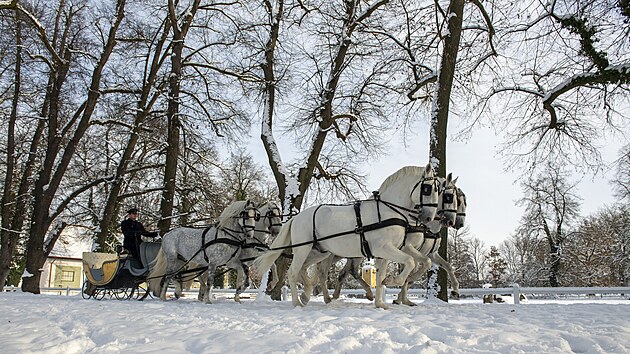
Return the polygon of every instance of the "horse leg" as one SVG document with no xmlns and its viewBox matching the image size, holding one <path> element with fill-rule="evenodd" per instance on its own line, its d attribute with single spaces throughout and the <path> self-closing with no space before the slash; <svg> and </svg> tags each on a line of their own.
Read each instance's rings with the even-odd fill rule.
<svg viewBox="0 0 630 354">
<path fill-rule="evenodd" d="M 387 272 L 387 266 L 389 262 L 387 259 L 378 258 L 375 260 L 376 274 L 376 282 L 377 280 L 376 289 L 376 295 L 374 299 L 375 307 L 378 308 L 388 309 L 388 307 L 383 300 L 383 283 L 385 279 Z"/>
<path fill-rule="evenodd" d="M 406 298 L 407 300 L 407 295 L 408 287 L 410 283 L 409 281 L 406 281 L 401 288 L 401 289 L 397 296 L 397 299 L 393 300 L 393 304 L 399 305 L 403 303 Z M 413 303 L 415 304 L 413 304 L 409 306 L 414 306 L 417 304 Z"/>
<path fill-rule="evenodd" d="M 374 254 L 377 257 L 384 258 L 398 263 L 403 264 L 404 267 L 402 272 L 397 276 L 390 279 L 386 279 L 384 284 L 388 285 L 397 286 L 402 286 L 406 280 L 409 274 L 414 270 L 415 264 L 413 257 L 406 253 L 399 250 L 397 247 L 390 243 L 383 245 L 383 247 Z"/>
<path fill-rule="evenodd" d="M 184 285 L 182 280 L 180 279 L 179 279 L 175 281 L 175 290 L 174 295 L 176 299 L 179 299 L 181 296 L 183 292 Z"/>
<path fill-rule="evenodd" d="M 325 303 L 331 303 L 331 298 L 328 289 L 328 274 L 331 267 L 339 258 L 331 254 L 330 256 L 325 259 L 317 265 L 319 271 L 320 277 L 320 282 Z"/>
<path fill-rule="evenodd" d="M 404 304 L 410 306 L 414 306 L 418 305 L 412 302 L 408 298 L 408 287 L 415 281 L 421 278 L 427 272 L 431 265 L 431 261 L 428 257 L 424 256 L 417 264 L 415 270 L 408 276 L 407 280 L 401 289 L 398 295 L 396 300 L 394 300 L 394 304 Z"/>
<path fill-rule="evenodd" d="M 299 247 L 293 249 L 294 255 L 293 260 L 288 270 L 288 278 L 289 284 L 291 289 L 292 301 L 293 306 L 304 306 L 305 304 L 300 301 L 298 294 L 297 283 L 300 278 L 302 271 L 302 267 L 310 252 L 311 248 L 307 245 Z"/>
<path fill-rule="evenodd" d="M 429 258 L 425 255 L 420 252 L 414 247 L 407 245 L 402 250 L 406 253 L 412 256 L 416 264 L 415 268 L 407 278 L 401 288 L 396 300 L 392 301 L 396 304 L 404 304 L 410 306 L 415 306 L 417 305 L 408 299 L 408 288 L 411 283 L 419 278 L 419 275 L 422 274 L 424 267 L 430 267 L 431 262 Z"/>
<path fill-rule="evenodd" d="M 240 294 L 243 292 L 247 285 L 248 274 L 247 269 L 238 261 L 239 265 L 236 268 L 237 272 L 236 291 L 234 299 L 236 302 L 241 303 L 240 298 Z"/>
<path fill-rule="evenodd" d="M 206 287 L 204 294 L 203 301 L 207 304 L 211 304 L 212 302 L 212 290 L 214 279 L 214 275 L 216 267 L 215 265 L 208 265 L 207 276 L 205 277 Z"/>
<path fill-rule="evenodd" d="M 454 271 L 450 263 L 444 260 L 436 251 L 429 256 L 431 260 L 446 270 L 449 276 L 453 289 L 450 294 L 455 298 L 459 298 L 459 283 L 457 279 Z"/>
<path fill-rule="evenodd" d="M 274 263 L 271 267 L 271 280 L 268 286 L 269 289 L 273 289 L 278 282 L 279 280 L 279 278 L 276 264 Z"/>
<path fill-rule="evenodd" d="M 314 285 L 319 283 L 319 276 L 318 272 L 314 272 L 312 278 L 308 274 L 308 266 L 304 265 L 301 273 L 302 275 L 303 292 L 300 295 L 300 300 L 305 306 L 310 300 L 310 298 L 313 292 Z"/>
<path fill-rule="evenodd" d="M 162 301 L 166 301 L 167 300 L 166 295 L 169 284 L 172 278 L 172 276 L 164 276 L 162 282 L 163 280 L 163 282 L 160 294 L 160 298 Z"/>
<path fill-rule="evenodd" d="M 322 252 L 312 249 L 309 254 L 302 267 L 302 276 L 303 280 L 304 290 L 300 297 L 300 299 L 305 306 L 308 303 L 313 292 L 313 285 L 319 282 L 323 284 L 325 283 L 325 280 L 318 279 L 319 277 L 318 272 L 315 272 L 313 278 L 309 277 L 307 271 L 308 267 L 314 264 L 317 264 L 329 259 L 332 255 L 328 252 Z"/>
<path fill-rule="evenodd" d="M 170 282 L 175 278 L 174 273 L 181 267 L 180 262 L 176 259 L 170 259 L 167 255 L 167 262 L 168 266 L 167 267 L 166 274 L 163 279 L 163 282 L 160 294 L 160 298 L 163 302 L 167 300 L 166 295 Z"/>
<path fill-rule="evenodd" d="M 371 287 L 371 285 L 366 282 L 358 271 L 362 258 L 354 258 L 349 271 L 351 276 L 358 281 L 361 286 L 362 286 L 366 293 L 366 298 L 371 301 L 375 298 L 374 297 Z"/>
<path fill-rule="evenodd" d="M 338 275 L 337 280 L 333 294 L 332 299 L 338 299 L 345 279 L 353 266 L 353 259 L 355 258 L 348 258 L 346 263 Z"/>
<path fill-rule="evenodd" d="M 198 300 L 200 301 L 204 301 L 204 297 L 207 290 L 207 286 L 206 282 L 207 276 L 207 271 L 205 271 L 198 277 L 200 284 L 200 286 L 198 294 Z"/>
</svg>

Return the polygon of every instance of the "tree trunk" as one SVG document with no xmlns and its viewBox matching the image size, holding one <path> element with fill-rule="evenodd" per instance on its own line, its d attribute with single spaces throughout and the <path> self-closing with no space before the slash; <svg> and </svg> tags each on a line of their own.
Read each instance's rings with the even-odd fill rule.
<svg viewBox="0 0 630 354">
<path fill-rule="evenodd" d="M 196 0 L 192 5 L 190 10 L 185 13 L 180 29 L 179 20 L 176 13 L 176 4 L 173 0 L 169 0 L 169 17 L 171 26 L 173 33 L 172 41 L 171 70 L 169 78 L 169 92 L 167 112 L 168 127 L 167 136 L 167 147 L 164 176 L 163 190 L 160 207 L 161 218 L 157 225 L 161 234 L 165 234 L 170 229 L 173 217 L 177 169 L 179 153 L 180 129 L 181 125 L 179 113 L 180 87 L 182 76 L 182 66 L 184 43 L 185 38 L 197 10 L 199 6 L 200 0 Z"/>
<path fill-rule="evenodd" d="M 48 118 L 48 144 L 44 163 L 37 179 L 33 193 L 33 212 L 27 246 L 26 272 L 32 275 L 23 279 L 22 290 L 26 292 L 39 293 L 39 284 L 41 276 L 41 269 L 47 256 L 52 249 L 59 235 L 54 233 L 45 244 L 46 233 L 53 221 L 51 217 L 50 209 L 53 198 L 59 187 L 79 143 L 88 128 L 90 120 L 100 96 L 100 83 L 103 70 L 116 44 L 116 33 L 124 17 L 124 9 L 126 0 L 118 0 L 116 11 L 116 16 L 109 31 L 108 36 L 101 55 L 93 71 L 86 101 L 75 113 L 75 117 L 80 117 L 73 135 L 68 140 L 66 145 L 61 149 L 62 138 L 58 133 L 59 96 L 68 72 L 72 52 L 67 48 L 63 50 L 64 57 L 63 61 L 57 61 L 58 66 L 58 72 L 51 90 L 50 110 Z M 61 157 L 57 159 L 59 151 L 63 150 Z M 57 215 L 60 213 L 56 212 L 51 215 Z"/>
<path fill-rule="evenodd" d="M 15 208 L 11 206 L 15 199 L 14 191 L 13 187 L 15 163 L 15 129 L 21 84 L 21 62 L 22 48 L 21 25 L 16 11 L 15 16 L 16 52 L 14 82 L 14 88 L 10 115 L 8 124 L 6 153 L 7 157 L 5 171 L 5 179 L 3 189 L 3 193 L 0 208 L 1 225 L 0 234 L 0 288 L 3 287 L 10 272 L 10 266 L 16 249 L 19 231 L 11 229 L 11 220 L 12 212 Z"/>
<path fill-rule="evenodd" d="M 437 88 L 437 92 L 434 99 L 434 109 L 432 113 L 430 139 L 430 160 L 437 165 L 437 174 L 442 177 L 446 177 L 446 157 L 447 127 L 451 92 L 461 36 L 464 0 L 451 0 L 447 13 L 448 34 L 444 39 L 444 43 Z M 437 283 L 439 287 L 438 298 L 444 301 L 448 301 L 447 285 L 448 277 L 446 271 L 440 268 L 438 272 Z M 438 253 L 447 261 L 448 230 L 442 229 L 440 233 L 441 242 Z M 430 270 L 428 279 L 431 279 L 435 270 Z M 436 284 L 429 284 L 430 288 Z M 437 290 L 434 286 L 433 291 Z"/>
</svg>

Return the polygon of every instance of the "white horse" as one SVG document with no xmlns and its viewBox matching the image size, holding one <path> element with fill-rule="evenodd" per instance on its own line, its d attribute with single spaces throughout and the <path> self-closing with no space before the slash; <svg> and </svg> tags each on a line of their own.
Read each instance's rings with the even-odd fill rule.
<svg viewBox="0 0 630 354">
<path fill-rule="evenodd" d="M 282 211 L 277 202 L 273 201 L 269 201 L 258 208 L 259 214 L 256 218 L 254 237 L 247 238 L 241 248 L 239 259 L 243 266 L 237 269 L 236 292 L 234 300 L 240 303 L 240 295 L 249 285 L 249 267 L 255 258 L 264 252 L 269 250 L 269 244 L 278 234 L 282 226 Z M 177 297 L 181 296 L 182 290 L 189 288 L 197 274 L 194 274 L 187 278 L 183 284 L 178 283 L 176 287 L 175 296 Z M 272 267 L 272 280 L 269 285 L 273 287 L 278 280 L 277 270 L 274 263 Z M 206 291 L 206 283 L 200 280 L 199 299 L 201 302 Z M 204 272 L 198 276 L 202 279 L 207 278 L 207 273 Z M 190 268 L 197 268 L 200 266 L 192 263 Z"/>
<path fill-rule="evenodd" d="M 192 264 L 207 267 L 207 275 L 201 282 L 206 284 L 203 301 L 210 304 L 212 296 L 211 292 L 216 268 L 222 265 L 237 270 L 243 266 L 239 259 L 241 249 L 247 238 L 253 238 L 256 220 L 259 214 L 253 202 L 247 201 L 237 201 L 228 206 L 219 217 L 216 225 L 205 229 L 182 227 L 170 231 L 163 236 L 162 245 L 154 266 L 149 275 L 149 287 L 155 293 L 159 292 L 161 300 L 166 300 L 166 293 L 170 282 L 187 266 Z"/>
<path fill-rule="evenodd" d="M 451 295 L 455 297 L 459 297 L 459 284 L 452 265 L 442 257 L 438 253 L 441 242 L 439 231 L 441 227 L 446 227 L 450 224 L 457 230 L 464 226 L 466 213 L 467 204 L 465 195 L 461 189 L 453 186 L 455 195 L 453 197 L 456 202 L 456 217 L 452 217 L 451 209 L 447 217 L 455 221 L 452 223 L 441 221 L 436 221 L 431 223 L 428 231 L 410 234 L 409 237 L 416 246 L 417 250 L 427 258 L 418 262 L 416 270 L 411 274 L 401 289 L 394 303 L 412 306 L 417 305 L 408 299 L 408 286 L 415 281 L 419 280 L 429 269 L 433 262 L 447 271 L 453 289 Z M 443 209 L 450 209 L 450 206 L 446 204 L 442 204 Z M 431 230 L 438 230 L 433 232 Z"/>
<path fill-rule="evenodd" d="M 310 296 L 307 285 L 301 299 L 298 295 L 297 282 L 302 276 L 303 269 L 332 255 L 349 258 L 369 255 L 377 258 L 377 295 L 375 299 L 375 307 L 386 308 L 382 298 L 382 285 L 402 285 L 415 266 L 413 258 L 399 249 L 405 239 L 406 230 L 410 223 L 428 222 L 434 219 L 437 209 L 438 190 L 432 166 L 428 164 L 425 168 L 410 166 L 404 167 L 386 179 L 379 189 L 379 198 L 364 201 L 350 205 L 322 205 L 306 209 L 289 220 L 271 246 L 272 250 L 257 258 L 254 265 L 259 273 L 264 274 L 285 249 L 292 248 L 294 258 L 288 271 L 288 277 L 294 306 L 304 306 Z M 403 264 L 404 268 L 400 275 L 392 279 L 385 279 L 388 260 Z"/>
<path fill-rule="evenodd" d="M 416 264 L 416 269 L 421 264 L 425 264 L 430 261 L 429 257 L 419 250 L 423 243 L 424 239 L 424 235 L 422 231 L 427 228 L 431 228 L 439 230 L 440 225 L 447 227 L 456 223 L 457 207 L 457 199 L 455 183 L 457 181 L 452 179 L 452 174 L 448 174 L 446 178 L 442 178 L 438 177 L 439 185 L 438 207 L 436 219 L 428 223 L 425 222 L 421 227 L 408 230 L 404 244 L 401 250 L 413 257 Z M 332 299 L 338 298 L 340 293 L 343 280 L 348 273 L 358 280 L 366 291 L 366 298 L 371 300 L 373 296 L 370 286 L 358 276 L 357 271 L 363 259 L 364 258 L 353 258 L 347 260 L 346 265 L 340 273 Z M 327 283 L 329 267 L 340 259 L 337 257 L 322 261 L 319 265 L 320 278 L 322 283 L 322 292 L 326 303 L 331 302 L 331 297 L 329 296 Z"/>
</svg>

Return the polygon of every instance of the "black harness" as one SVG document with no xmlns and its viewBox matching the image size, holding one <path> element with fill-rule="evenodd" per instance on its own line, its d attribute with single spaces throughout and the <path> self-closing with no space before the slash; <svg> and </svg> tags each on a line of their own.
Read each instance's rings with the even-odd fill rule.
<svg viewBox="0 0 630 354">
<path fill-rule="evenodd" d="M 355 212 L 356 224 L 355 229 L 341 232 L 322 237 L 318 237 L 316 230 L 315 219 L 319 208 L 326 206 L 348 206 L 351 204 L 327 204 L 319 205 L 314 211 L 312 220 L 313 222 L 313 240 L 290 245 L 271 248 L 269 250 L 280 250 L 293 248 L 311 244 L 315 247 L 322 241 L 347 235 L 358 234 L 362 254 L 367 258 L 374 258 L 368 243 L 365 237 L 365 233 L 387 227 L 394 226 L 404 227 L 407 233 L 425 229 L 423 225 L 419 224 L 418 218 L 414 216 L 419 213 L 419 209 L 410 209 L 388 202 L 381 200 L 378 192 L 373 192 L 374 199 L 363 200 L 357 201 L 352 204 Z M 364 225 L 361 215 L 361 204 L 365 202 L 375 202 L 377 210 L 378 222 Z M 382 220 L 380 209 L 381 203 L 397 213 L 401 217 L 395 217 Z M 415 225 L 411 225 L 407 217 L 400 210 L 405 211 L 416 220 Z M 403 244 L 404 245 L 406 241 L 406 235 Z"/>
</svg>

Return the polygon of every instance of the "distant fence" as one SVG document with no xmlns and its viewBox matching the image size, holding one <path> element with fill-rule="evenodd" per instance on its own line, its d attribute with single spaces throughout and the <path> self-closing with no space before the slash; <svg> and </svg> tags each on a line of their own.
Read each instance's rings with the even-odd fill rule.
<svg viewBox="0 0 630 354">
<path fill-rule="evenodd" d="M 508 294 L 512 295 L 515 305 L 520 303 L 521 294 L 526 295 L 618 295 L 630 298 L 630 287 L 559 287 L 555 288 L 549 287 L 522 287 L 515 285 L 511 287 L 499 288 L 472 288 L 460 289 L 460 295 L 467 296 L 502 295 Z M 68 296 L 73 295 L 80 294 L 81 288 L 39 288 L 42 293 Z M 341 294 L 347 296 L 361 296 L 365 294 L 364 290 L 360 289 L 342 289 Z M 223 297 L 232 297 L 235 293 L 235 289 L 213 289 L 213 294 L 220 295 Z M 414 297 L 421 298 L 425 297 L 426 289 L 409 289 L 408 293 L 410 297 Z M 384 293 L 384 297 L 393 297 L 397 295 L 400 290 L 397 288 L 388 288 Z M 241 297 L 255 297 L 258 293 L 258 289 L 247 289 L 241 295 Z M 3 292 L 22 291 L 19 287 L 8 286 L 3 288 Z M 198 289 L 193 289 L 183 292 L 190 295 L 198 293 Z"/>
<path fill-rule="evenodd" d="M 469 295 L 474 296 L 512 294 L 515 304 L 519 304 L 520 300 L 521 294 L 534 295 L 538 294 L 551 295 L 588 295 L 595 294 L 612 295 L 617 294 L 623 296 L 630 296 L 630 287 L 556 287 L 521 287 L 517 285 L 513 285 L 512 287 L 500 288 L 486 288 L 464 289 L 460 289 L 460 295 Z"/>
</svg>

